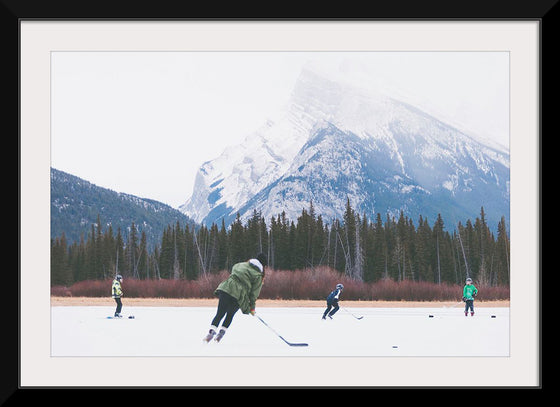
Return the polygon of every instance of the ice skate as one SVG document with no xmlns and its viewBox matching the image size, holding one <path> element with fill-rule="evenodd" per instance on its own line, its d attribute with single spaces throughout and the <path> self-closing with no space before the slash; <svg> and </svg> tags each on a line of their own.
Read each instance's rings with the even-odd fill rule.
<svg viewBox="0 0 560 407">
<path fill-rule="evenodd" d="M 207 343 L 210 342 L 216 333 L 216 331 L 215 330 L 211 328 L 206 336 L 206 337 L 202 340 Z"/>
<path fill-rule="evenodd" d="M 215 339 L 216 342 L 220 342 L 224 335 L 225 335 L 226 331 L 226 329 L 225 328 L 221 328 L 219 332 Z"/>
</svg>

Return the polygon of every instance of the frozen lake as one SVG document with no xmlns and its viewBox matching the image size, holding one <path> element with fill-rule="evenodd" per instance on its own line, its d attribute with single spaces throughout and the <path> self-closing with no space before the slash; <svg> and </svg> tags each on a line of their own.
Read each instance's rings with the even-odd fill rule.
<svg viewBox="0 0 560 407">
<path fill-rule="evenodd" d="M 288 341 L 309 343 L 308 347 L 290 347 L 255 317 L 238 312 L 222 342 L 205 344 L 202 340 L 216 311 L 216 307 L 154 307 L 128 306 L 124 305 L 122 319 L 106 319 L 115 312 L 113 306 L 51 306 L 51 357 L 78 356 L 168 356 L 172 357 L 189 356 L 211 357 L 216 356 L 292 356 L 296 357 L 325 356 L 509 356 L 510 348 L 509 334 L 510 330 L 509 308 L 476 308 L 474 317 L 465 317 L 461 307 L 447 308 L 341 308 L 332 320 L 321 320 L 323 308 L 263 307 L 257 309 L 258 315 L 271 327 Z M 360 321 L 350 314 L 363 317 Z M 127 319 L 130 314 L 135 319 Z"/>
</svg>

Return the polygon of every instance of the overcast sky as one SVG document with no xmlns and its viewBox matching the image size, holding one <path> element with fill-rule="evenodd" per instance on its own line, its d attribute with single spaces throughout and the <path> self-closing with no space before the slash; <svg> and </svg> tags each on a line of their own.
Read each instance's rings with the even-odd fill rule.
<svg viewBox="0 0 560 407">
<path fill-rule="evenodd" d="M 274 118 L 286 103 L 303 65 L 311 62 L 342 76 L 365 78 L 364 86 L 381 87 L 478 137 L 490 139 L 509 149 L 509 54 L 504 52 L 241 52 L 52 52 L 52 94 L 51 165 L 103 187 L 163 202 L 176 208 L 190 198 L 196 172 L 202 163 L 220 155 L 226 146 L 239 143 L 269 118 Z"/>
</svg>

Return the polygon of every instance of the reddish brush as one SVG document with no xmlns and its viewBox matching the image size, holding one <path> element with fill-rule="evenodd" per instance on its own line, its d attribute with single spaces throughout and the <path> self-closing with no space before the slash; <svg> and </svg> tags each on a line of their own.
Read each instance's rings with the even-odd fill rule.
<svg viewBox="0 0 560 407">
<path fill-rule="evenodd" d="M 388 279 L 370 283 L 354 280 L 332 269 L 325 267 L 292 271 L 278 270 L 266 270 L 265 280 L 259 298 L 263 299 L 306 300 L 322 300 L 341 282 L 344 286 L 343 300 L 425 301 L 438 301 L 461 300 L 463 286 L 444 283 L 441 284 L 408 280 L 398 282 Z M 219 283 L 227 278 L 230 272 L 223 271 L 200 277 L 196 280 L 173 280 L 169 279 L 151 280 L 140 280 L 125 277 L 122 287 L 126 297 L 153 298 L 212 298 Z M 55 286 L 51 288 L 51 296 L 70 296 L 103 297 L 111 296 L 111 280 L 89 280 L 75 283 L 69 287 Z M 494 287 L 486 286 L 476 286 L 479 290 L 478 300 L 498 300 L 509 299 L 509 287 L 501 286 Z"/>
</svg>

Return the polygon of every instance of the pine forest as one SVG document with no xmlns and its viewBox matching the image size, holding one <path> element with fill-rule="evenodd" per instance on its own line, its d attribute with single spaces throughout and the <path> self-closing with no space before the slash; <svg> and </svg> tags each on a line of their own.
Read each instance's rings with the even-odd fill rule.
<svg viewBox="0 0 560 407">
<path fill-rule="evenodd" d="M 509 287 L 509 240 L 504 216 L 497 226 L 497 234 L 493 233 L 486 223 L 483 206 L 476 220 L 459 223 L 451 234 L 447 230 L 440 215 L 432 225 L 420 216 L 416 224 L 401 212 L 398 218 L 386 216 L 384 220 L 378 212 L 374 222 L 356 213 L 348 200 L 344 216 L 327 224 L 321 215 L 316 215 L 312 203 L 302 211 L 296 222 L 287 219 L 284 213 L 270 219 L 269 223 L 255 211 L 250 219 L 243 223 L 239 216 L 228 228 L 224 223 L 210 226 L 168 225 L 161 239 L 161 243 L 149 251 L 145 235 L 132 223 L 125 242 L 121 229 L 114 231 L 110 225 L 103 229 L 101 219 L 91 226 L 90 234 L 69 246 L 64 235 L 51 240 L 51 286 L 67 286 L 82 281 L 112 279 L 117 272 L 126 279 L 143 280 L 194 280 L 211 276 L 230 269 L 235 262 L 244 261 L 260 252 L 267 253 L 269 261 L 269 270 L 296 271 L 313 271 L 318 268 L 336 271 L 337 275 L 356 282 L 373 283 L 380 281 L 402 282 L 407 281 L 441 284 L 463 284 L 466 277 L 470 277 L 480 285 Z"/>
</svg>

